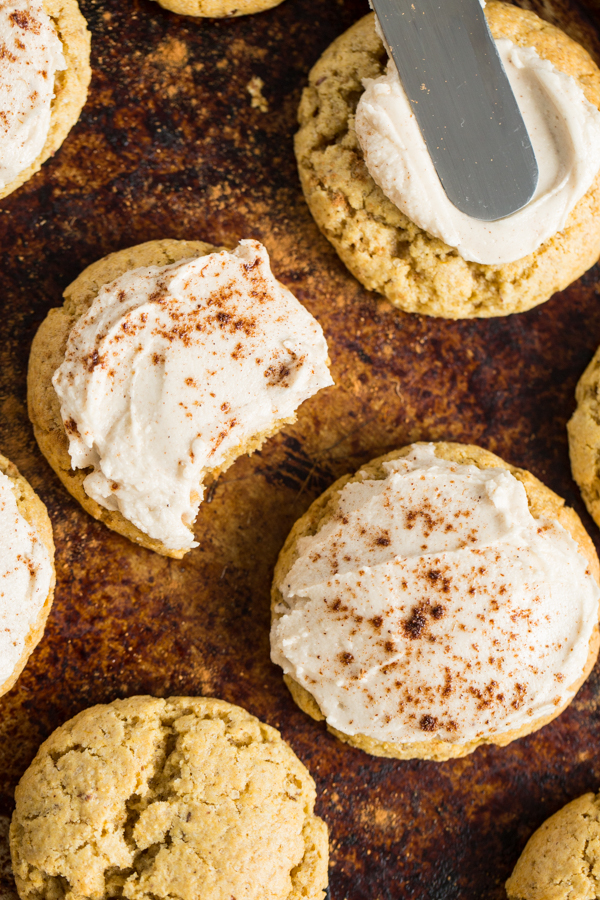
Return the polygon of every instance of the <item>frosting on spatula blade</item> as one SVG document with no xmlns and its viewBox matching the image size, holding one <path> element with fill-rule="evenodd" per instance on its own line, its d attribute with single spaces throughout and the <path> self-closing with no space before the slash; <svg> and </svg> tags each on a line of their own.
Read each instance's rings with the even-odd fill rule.
<svg viewBox="0 0 600 900">
<path fill-rule="evenodd" d="M 525 206 L 534 195 L 538 180 L 538 166 L 526 127 L 487 24 L 484 12 L 478 0 L 370 0 L 379 20 L 386 45 L 398 72 L 440 180 L 449 199 L 462 213 L 486 221 L 494 221 L 510 215 Z"/>
</svg>

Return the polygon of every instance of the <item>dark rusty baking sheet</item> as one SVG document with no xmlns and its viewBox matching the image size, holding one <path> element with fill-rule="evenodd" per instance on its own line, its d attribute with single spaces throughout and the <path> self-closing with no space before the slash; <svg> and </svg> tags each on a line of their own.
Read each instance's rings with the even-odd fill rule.
<svg viewBox="0 0 600 900">
<path fill-rule="evenodd" d="M 385 761 L 341 745 L 295 707 L 269 657 L 269 584 L 276 555 L 294 519 L 336 478 L 377 455 L 419 438 L 476 442 L 536 474 L 575 505 L 598 544 L 600 533 L 586 515 L 569 471 L 565 424 L 572 410 L 574 385 L 600 341 L 599 271 L 597 267 L 567 291 L 527 314 L 486 321 L 452 322 L 404 315 L 357 285 L 313 223 L 298 185 L 291 142 L 298 100 L 309 68 L 331 41 L 367 10 L 366 0 L 290 0 L 262 15 L 226 21 L 195 20 L 167 13 L 151 0 L 83 0 L 82 9 L 92 28 L 94 79 L 84 115 L 61 150 L 31 182 L 0 204 L 0 450 L 14 460 L 47 503 L 56 530 L 58 586 L 46 634 L 16 687 L 0 701 L 0 833 L 11 811 L 14 786 L 41 742 L 57 725 L 87 705 L 137 693 L 215 695 L 242 705 L 281 730 L 316 778 L 320 793 L 318 809 L 331 829 L 331 887 L 333 900 L 466 900 L 503 898 L 503 885 L 532 829 L 567 801 L 600 785 L 599 668 L 557 722 L 505 749 L 481 749 L 465 760 L 443 763 Z M 303 405 L 298 420 L 253 457 L 241 459 L 217 483 L 196 524 L 201 546 L 179 562 L 139 549 L 95 522 L 68 496 L 37 450 L 26 414 L 25 375 L 29 346 L 37 325 L 82 268 L 106 253 L 162 236 L 233 244 L 241 237 L 257 237 L 269 247 L 275 272 L 318 317 L 329 337 L 336 386 Z M 590 25 L 573 5 L 527 3 L 590 41 Z M 262 77 L 268 112 L 252 107 L 247 85 L 253 77 Z M 2 837 L 0 844 L 0 896 L 7 899 L 13 890 Z"/>
</svg>

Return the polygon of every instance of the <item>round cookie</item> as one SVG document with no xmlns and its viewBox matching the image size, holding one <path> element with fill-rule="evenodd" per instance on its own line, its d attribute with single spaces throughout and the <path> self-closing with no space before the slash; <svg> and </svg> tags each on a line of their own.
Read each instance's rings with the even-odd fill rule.
<svg viewBox="0 0 600 900">
<path fill-rule="evenodd" d="M 201 17 L 219 18 L 224 17 L 234 17 L 258 13 L 274 7 L 280 4 L 283 0 L 157 0 L 161 6 L 177 14 Z"/>
<path fill-rule="evenodd" d="M 600 862 L 600 794 L 588 793 L 568 804 L 544 822 L 528 841 L 511 876 L 506 883 L 506 889 L 509 900 L 593 900 L 600 897 L 600 880 L 598 873 Z"/>
<path fill-rule="evenodd" d="M 42 452 L 66 488 L 93 517 L 101 520 L 106 526 L 148 549 L 173 558 L 182 558 L 187 550 L 167 548 L 163 543 L 140 530 L 117 510 L 109 510 L 100 505 L 87 494 L 83 486 L 88 470 L 71 468 L 68 440 L 60 413 L 60 404 L 52 383 L 52 377 L 65 358 L 65 350 L 70 332 L 77 320 L 90 308 L 102 285 L 109 283 L 130 269 L 149 265 L 163 266 L 183 259 L 203 256 L 222 249 L 200 241 L 157 240 L 145 243 L 111 254 L 87 267 L 64 292 L 65 303 L 62 308 L 52 309 L 38 330 L 32 344 L 28 372 L 28 410 L 38 444 Z M 294 420 L 295 416 L 276 424 L 272 430 L 247 443 L 242 452 L 251 454 L 285 423 Z M 228 458 L 220 468 L 213 470 L 214 477 L 234 462 L 238 455 Z"/>
<path fill-rule="evenodd" d="M 600 446 L 600 347 L 578 382 L 576 390 L 576 409 L 567 425 L 570 456 L 573 477 L 580 489 L 584 501 L 590 514 L 596 523 L 600 526 L 600 473 L 598 461 Z"/>
<path fill-rule="evenodd" d="M 239 707 L 214 699 L 181 697 L 165 699 L 140 696 L 88 708 L 60 727 L 45 741 L 15 790 L 16 806 L 10 829 L 11 856 L 19 896 L 24 900 L 65 896 L 102 900 L 122 896 L 135 900 L 163 897 L 202 900 L 323 900 L 327 879 L 328 840 L 326 824 L 314 815 L 315 785 L 308 772 L 276 730 L 264 724 Z"/>
<path fill-rule="evenodd" d="M 31 178 L 41 167 L 43 163 L 57 151 L 78 119 L 85 102 L 91 77 L 90 58 L 90 34 L 76 0 L 44 0 L 44 9 L 54 23 L 63 47 L 66 69 L 57 72 L 55 78 L 55 96 L 52 101 L 50 127 L 42 151 L 32 164 L 25 169 L 0 191 L 0 199 L 7 196 Z"/>
<path fill-rule="evenodd" d="M 573 210 L 563 231 L 542 245 L 534 254 L 509 264 L 495 266 L 466 262 L 457 252 L 413 223 L 385 196 L 369 174 L 355 133 L 354 116 L 365 78 L 376 78 L 384 73 L 388 57 L 374 26 L 374 13 L 358 21 L 327 49 L 312 71 L 299 108 L 299 126 L 295 146 L 301 181 L 307 202 L 318 225 L 352 273 L 367 288 L 384 294 L 392 303 L 405 311 L 450 318 L 491 317 L 524 311 L 538 305 L 582 275 L 600 255 L 600 174 Z M 589 101 L 600 109 L 600 71 L 585 50 L 558 29 L 528 11 L 492 0 L 486 4 L 486 13 L 494 38 L 507 37 L 519 46 L 530 46 L 559 69 L 575 78 Z"/>
<path fill-rule="evenodd" d="M 498 467 L 506 469 L 522 484 L 526 492 L 529 510 L 534 518 L 547 518 L 558 522 L 576 542 L 595 580 L 600 582 L 600 564 L 592 542 L 575 511 L 564 505 L 564 501 L 529 472 L 510 465 L 492 453 L 474 445 L 440 442 L 435 444 L 435 455 L 439 458 L 462 464 L 474 465 L 481 469 Z M 420 443 L 416 443 L 373 460 L 361 468 L 358 473 L 340 478 L 317 499 L 293 527 L 280 554 L 275 568 L 271 599 L 272 619 L 279 619 L 277 608 L 284 598 L 277 586 L 283 581 L 298 557 L 298 540 L 314 534 L 335 516 L 339 496 L 345 485 L 353 482 L 386 478 L 383 463 L 406 456 Z M 426 742 L 397 743 L 378 740 L 363 734 L 350 736 L 329 725 L 327 729 L 340 740 L 374 755 L 402 759 L 423 758 L 439 761 L 466 756 L 484 743 L 505 746 L 514 740 L 537 730 L 558 716 L 571 702 L 572 697 L 549 715 L 531 720 L 522 728 L 463 743 L 454 743 L 437 739 Z M 325 717 L 312 694 L 290 676 L 284 675 L 284 680 L 294 700 L 301 709 L 317 721 L 323 721 Z M 600 645 L 600 633 L 597 624 L 593 631 L 583 675 L 571 688 L 576 692 L 588 677 L 595 663 Z"/>
<path fill-rule="evenodd" d="M 29 630 L 22 653 L 10 676 L 0 684 L 0 696 L 8 692 L 15 684 L 33 651 L 42 638 L 53 600 L 55 583 L 54 546 L 52 526 L 45 506 L 26 479 L 21 476 L 16 466 L 0 454 L 0 471 L 10 479 L 12 491 L 16 501 L 18 511 L 28 524 L 33 527 L 48 551 L 52 566 L 52 578 L 49 592 L 35 620 Z"/>
</svg>

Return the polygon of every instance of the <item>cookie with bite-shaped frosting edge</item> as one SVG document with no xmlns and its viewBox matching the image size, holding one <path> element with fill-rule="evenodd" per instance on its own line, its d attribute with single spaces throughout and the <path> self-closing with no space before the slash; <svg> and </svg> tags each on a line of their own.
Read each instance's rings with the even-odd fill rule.
<svg viewBox="0 0 600 900">
<path fill-rule="evenodd" d="M 280 4 L 283 0 L 157 0 L 162 7 L 175 13 L 189 16 L 214 18 L 235 17 L 258 13 L 272 8 Z"/>
<path fill-rule="evenodd" d="M 509 900 L 589 900 L 600 897 L 600 884 L 597 873 L 600 862 L 600 794 L 588 793 L 566 805 L 543 823 L 529 839 L 506 885 L 506 889 Z"/>
<path fill-rule="evenodd" d="M 440 442 L 433 445 L 436 457 L 463 465 L 473 465 L 480 469 L 501 468 L 508 470 L 524 487 L 530 512 L 534 519 L 545 518 L 558 523 L 575 541 L 581 554 L 587 560 L 589 571 L 596 582 L 600 581 L 600 565 L 592 542 L 575 511 L 564 505 L 564 501 L 530 473 L 510 465 L 492 453 L 477 446 L 455 443 Z M 506 745 L 518 738 L 535 731 L 554 719 L 569 705 L 575 693 L 588 677 L 597 658 L 600 641 L 598 625 L 592 631 L 587 658 L 581 661 L 582 675 L 571 687 L 572 692 L 567 701 L 549 715 L 529 721 L 521 728 L 494 734 L 466 742 L 453 742 L 437 739 L 400 743 L 378 740 L 363 734 L 350 736 L 329 725 L 328 729 L 340 740 L 374 755 L 401 759 L 422 758 L 440 761 L 465 756 L 482 744 Z M 340 493 L 347 484 L 370 480 L 383 480 L 387 474 L 382 464 L 407 456 L 414 448 L 426 446 L 417 442 L 374 460 L 362 467 L 358 473 L 342 477 L 320 496 L 294 525 L 279 556 L 274 575 L 271 599 L 272 618 L 274 622 L 282 616 L 277 607 L 283 603 L 283 596 L 279 588 L 297 559 L 299 539 L 316 534 L 335 514 Z M 312 694 L 289 675 L 284 675 L 284 680 L 298 706 L 315 720 L 322 721 L 325 717 Z"/>
<path fill-rule="evenodd" d="M 600 250 L 600 174 L 569 215 L 566 227 L 529 256 L 505 265 L 485 265 L 466 261 L 452 248 L 412 223 L 383 193 L 367 170 L 354 127 L 355 110 L 364 90 L 363 79 L 383 76 L 389 58 L 375 29 L 374 14 L 367 15 L 343 34 L 328 48 L 313 68 L 299 108 L 300 127 L 294 144 L 304 195 L 317 224 L 354 276 L 368 289 L 382 293 L 392 303 L 405 311 L 450 318 L 492 317 L 521 312 L 538 305 L 573 282 L 597 261 Z M 589 102 L 600 109 L 600 71 L 587 52 L 557 28 L 527 10 L 492 0 L 486 4 L 486 14 L 494 38 L 506 37 L 519 46 L 531 47 L 562 72 L 573 77 Z"/>
<path fill-rule="evenodd" d="M 314 814 L 316 787 L 308 771 L 276 730 L 240 708 L 218 699 L 184 697 L 160 698 L 138 696 L 86 709 L 54 731 L 43 744 L 15 790 L 16 805 L 10 829 L 10 847 L 17 888 L 22 900 L 68 896 L 101 900 L 122 896 L 135 900 L 171 897 L 205 899 L 238 897 L 253 900 L 323 900 L 327 883 L 328 837 L 326 824 Z"/>
<path fill-rule="evenodd" d="M 87 92 L 91 77 L 90 58 L 90 35 L 85 20 L 80 11 L 76 0 L 43 0 L 44 9 L 54 24 L 61 43 L 66 65 L 66 69 L 55 72 L 55 94 L 51 106 L 50 127 L 42 151 L 33 162 L 0 190 L 0 199 L 7 196 L 31 178 L 41 167 L 43 163 L 57 151 L 78 119 L 87 97 Z"/>
<path fill-rule="evenodd" d="M 54 546 L 52 526 L 45 506 L 26 479 L 19 472 L 16 465 L 0 454 L 0 472 L 9 479 L 18 512 L 32 529 L 45 548 L 51 567 L 50 585 L 47 595 L 28 631 L 21 654 L 10 675 L 0 685 L 0 695 L 7 693 L 15 684 L 33 651 L 42 638 L 53 600 L 55 583 Z"/>
<path fill-rule="evenodd" d="M 69 336 L 75 324 L 89 310 L 103 285 L 108 284 L 131 270 L 149 266 L 163 267 L 181 260 L 191 260 L 225 250 L 203 242 L 165 239 L 149 242 L 116 252 L 89 266 L 64 292 L 65 303 L 61 308 L 52 309 L 41 325 L 32 343 L 28 372 L 28 404 L 29 414 L 40 449 L 69 492 L 77 499 L 86 511 L 113 530 L 148 549 L 173 558 L 182 558 L 189 548 L 175 549 L 141 530 L 117 509 L 108 509 L 89 496 L 83 485 L 90 469 L 72 469 L 68 438 L 62 419 L 60 402 L 52 382 L 54 374 L 64 361 Z M 267 430 L 253 435 L 229 451 L 219 465 L 212 466 L 203 483 L 207 483 L 224 471 L 241 455 L 252 453 L 285 425 L 296 421 L 294 413 L 278 418 Z"/>
</svg>

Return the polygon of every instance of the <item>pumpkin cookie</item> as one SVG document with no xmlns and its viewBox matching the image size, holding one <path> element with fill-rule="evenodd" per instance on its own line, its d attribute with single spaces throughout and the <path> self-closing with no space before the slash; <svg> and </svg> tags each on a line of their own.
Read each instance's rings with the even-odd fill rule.
<svg viewBox="0 0 600 900">
<path fill-rule="evenodd" d="M 120 896 L 136 900 L 151 900 L 156 897 L 193 898 L 197 900 L 322 900 L 327 883 L 328 838 L 325 823 L 314 815 L 315 785 L 308 772 L 276 730 L 264 724 L 239 707 L 214 699 L 181 697 L 162 699 L 141 696 L 88 708 L 60 727 L 43 744 L 15 791 L 16 806 L 10 829 L 11 856 L 19 896 L 24 900 L 65 896 L 103 900 Z"/>
<path fill-rule="evenodd" d="M 573 208 L 562 228 L 525 257 L 501 264 L 486 264 L 463 258 L 459 251 L 417 224 L 386 195 L 369 171 L 380 172 L 381 154 L 393 157 L 397 146 L 388 151 L 378 143 L 370 145 L 369 169 L 357 135 L 357 108 L 365 92 L 365 81 L 383 78 L 389 60 L 371 14 L 360 20 L 329 47 L 312 70 L 299 109 L 300 128 L 295 143 L 300 176 L 306 199 L 320 230 L 329 239 L 348 268 L 367 289 L 378 291 L 403 310 L 448 318 L 489 317 L 524 311 L 545 301 L 555 292 L 563 289 L 595 263 L 600 252 L 600 177 L 594 164 L 590 186 Z M 556 68 L 542 75 L 559 81 L 559 89 L 578 94 L 597 131 L 597 111 L 600 107 L 600 71 L 585 50 L 559 30 L 531 12 L 491 0 L 485 10 L 494 37 L 512 42 L 515 49 L 526 48 L 533 69 Z M 384 112 L 365 108 L 363 122 L 366 135 L 375 130 Z M 393 93 L 391 85 L 367 82 L 367 90 L 387 103 Z M 398 174 L 393 188 L 415 182 L 410 171 L 403 177 L 400 157 L 390 170 Z M 393 121 L 385 132 L 392 146 Z M 492 241 L 492 249 L 502 248 L 502 241 Z M 536 224 L 546 227 L 544 214 Z M 598 141 L 591 140 L 589 147 L 598 147 Z M 524 228 L 527 239 L 532 229 Z"/>
<path fill-rule="evenodd" d="M 568 804 L 544 822 L 529 840 L 511 876 L 505 884 L 509 900 L 593 900 L 600 897 L 600 795 L 588 793 Z"/>
<path fill-rule="evenodd" d="M 276 565 L 272 595 L 272 659 L 283 668 L 285 681 L 299 707 L 317 720 L 326 719 L 329 730 L 342 740 L 377 756 L 442 760 L 466 755 L 483 743 L 506 744 L 541 727 L 564 711 L 593 667 L 598 651 L 598 561 L 591 541 L 575 512 L 531 474 L 511 466 L 480 447 L 449 443 L 411 445 L 367 464 L 356 475 L 343 477 L 318 498 L 291 531 Z"/>
<path fill-rule="evenodd" d="M 3 6 L 0 16 L 0 30 L 5 51 L 0 62 L 0 82 L 4 99 L 0 105 L 4 126 L 0 139 L 0 198 L 5 197 L 31 178 L 46 160 L 56 152 L 77 120 L 85 101 L 91 76 L 90 61 L 90 35 L 75 0 L 11 0 Z"/>
<path fill-rule="evenodd" d="M 600 472 L 598 464 L 600 445 L 600 401 L 599 397 L 600 381 L 600 347 L 578 382 L 576 390 L 576 409 L 567 425 L 569 440 L 570 457 L 573 476 L 579 487 L 583 498 L 589 512 L 596 524 L 600 525 Z"/>
<path fill-rule="evenodd" d="M 280 4 L 283 0 L 158 0 L 161 6 L 177 14 L 201 17 L 219 18 L 224 17 L 234 17 L 258 13 L 274 7 Z"/>
<path fill-rule="evenodd" d="M 208 480 L 227 469 L 241 454 L 253 452 L 284 425 L 295 420 L 297 406 L 321 388 L 333 383 L 329 373 L 327 347 L 322 330 L 310 313 L 272 275 L 266 250 L 257 241 L 243 241 L 231 252 L 200 242 L 158 240 L 112 254 L 87 268 L 65 292 L 65 306 L 49 311 L 32 344 L 28 378 L 29 413 L 40 448 L 64 484 L 85 509 L 109 527 L 149 549 L 179 559 L 194 545 L 192 526 Z"/>
<path fill-rule="evenodd" d="M 55 580 L 54 547 L 51 524 L 45 506 L 31 487 L 9 460 L 0 455 L 0 530 L 1 534 L 0 571 L 0 695 L 4 694 L 14 685 L 26 664 L 29 657 L 41 639 L 53 600 Z"/>
</svg>

